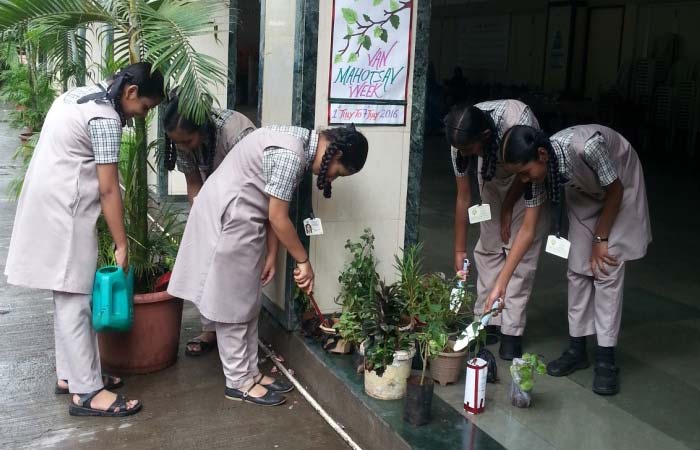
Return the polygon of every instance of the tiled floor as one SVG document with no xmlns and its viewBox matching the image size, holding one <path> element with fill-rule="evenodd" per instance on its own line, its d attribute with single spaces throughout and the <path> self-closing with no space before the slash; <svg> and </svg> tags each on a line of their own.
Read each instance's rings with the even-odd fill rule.
<svg viewBox="0 0 700 450">
<path fill-rule="evenodd" d="M 507 363 L 500 364 L 501 384 L 488 386 L 488 410 L 472 420 L 508 449 L 614 450 L 635 449 L 700 449 L 700 301 L 697 294 L 700 288 L 700 272 L 696 263 L 700 242 L 697 232 L 700 228 L 700 186 L 695 175 L 687 167 L 671 176 L 666 166 L 644 161 L 654 240 L 645 259 L 628 264 L 622 328 L 618 356 L 622 379 L 622 392 L 615 397 L 600 397 L 591 391 L 592 369 L 584 370 L 562 379 L 544 376 L 537 379 L 532 409 L 522 410 L 510 406 L 507 396 L 509 377 Z M 431 269 L 449 272 L 451 265 L 455 188 L 448 155 L 441 138 L 431 138 L 426 146 L 422 188 L 421 236 L 426 248 L 426 265 Z M 540 260 L 536 284 L 528 311 L 528 325 L 525 336 L 526 351 L 540 353 L 547 361 L 558 357 L 566 344 L 567 334 L 565 261 L 544 253 Z M 458 410 L 463 408 L 463 383 L 438 389 L 439 395 Z M 472 234 L 469 240 L 472 248 L 478 237 Z M 595 345 L 595 340 L 589 339 L 589 350 Z M 497 355 L 498 346 L 490 348 Z"/>
</svg>

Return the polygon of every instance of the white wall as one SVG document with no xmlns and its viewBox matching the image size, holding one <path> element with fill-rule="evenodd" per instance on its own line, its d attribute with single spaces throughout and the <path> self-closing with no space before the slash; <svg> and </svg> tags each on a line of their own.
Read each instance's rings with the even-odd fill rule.
<svg viewBox="0 0 700 450">
<path fill-rule="evenodd" d="M 290 124 L 292 119 L 293 84 L 294 72 L 294 53 L 296 4 L 296 0 L 266 1 L 264 15 L 264 54 L 262 82 L 263 86 L 262 113 L 262 125 L 279 124 Z M 278 254 L 277 273 L 274 282 L 264 289 L 265 295 L 281 308 L 285 307 L 284 287 L 286 278 L 285 271 L 286 250 L 282 249 Z"/>
<path fill-rule="evenodd" d="M 407 117 L 407 125 L 402 127 L 358 127 L 369 140 L 369 155 L 365 167 L 359 174 L 334 182 L 332 199 L 325 199 L 320 191 L 314 188 L 312 198 L 314 211 L 323 221 L 324 235 L 311 238 L 310 258 L 316 274 L 316 299 L 324 313 L 336 311 L 341 308 L 332 301 L 338 294 L 338 276 L 347 258 L 344 246 L 347 239 L 357 240 L 365 227 L 370 227 L 376 236 L 376 253 L 379 260 L 378 272 L 389 281 L 394 281 L 393 259 L 403 245 L 410 141 L 410 125 L 413 77 L 409 78 Z M 328 104 L 328 84 L 330 64 L 332 1 L 320 1 L 319 32 L 316 96 L 316 126 L 321 129 L 327 126 Z M 413 68 L 415 40 L 411 49 L 411 68 Z M 413 26 L 415 31 L 415 12 L 418 6 L 414 6 Z"/>
</svg>

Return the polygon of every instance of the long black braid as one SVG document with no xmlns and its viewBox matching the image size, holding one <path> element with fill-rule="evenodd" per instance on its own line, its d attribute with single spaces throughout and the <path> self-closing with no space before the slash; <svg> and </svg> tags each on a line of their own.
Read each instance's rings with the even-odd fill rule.
<svg viewBox="0 0 700 450">
<path fill-rule="evenodd" d="M 321 165 L 317 179 L 317 188 L 323 191 L 324 198 L 330 198 L 332 193 L 331 183 L 327 181 L 327 173 L 331 162 L 338 152 L 342 152 L 339 161 L 350 174 L 358 173 L 365 164 L 368 152 L 368 143 L 364 135 L 355 129 L 354 125 L 350 125 L 343 127 L 332 128 L 322 131 L 320 134 L 325 137 L 328 143 L 321 161 Z"/>
<path fill-rule="evenodd" d="M 486 114 L 486 119 L 489 123 L 490 136 L 482 144 L 482 159 L 483 159 L 481 171 L 482 179 L 485 181 L 491 181 L 496 173 L 499 144 L 497 128 L 490 114 Z"/>
<path fill-rule="evenodd" d="M 552 142 L 544 132 L 541 132 L 543 139 L 538 146 L 545 148 L 548 154 L 548 175 L 545 182 L 548 192 L 548 196 L 552 204 L 560 205 L 561 201 L 561 188 L 566 181 L 559 171 L 559 160 L 553 146 Z"/>
<path fill-rule="evenodd" d="M 199 132 L 203 134 L 204 141 L 202 144 L 202 155 L 204 159 L 204 163 L 208 170 L 207 177 L 209 177 L 213 173 L 214 157 L 216 151 L 216 147 L 218 135 L 218 129 L 213 119 L 213 115 L 218 114 L 212 111 L 212 117 L 209 117 L 201 127 Z"/>
<path fill-rule="evenodd" d="M 176 167 L 177 155 L 177 149 L 174 143 L 169 137 L 168 133 L 164 133 L 164 150 L 163 159 L 165 168 L 169 171 L 173 171 Z"/>
<path fill-rule="evenodd" d="M 337 145 L 329 140 L 328 145 L 322 159 L 320 170 L 317 179 L 317 189 L 323 190 L 323 194 L 325 198 L 331 198 L 332 190 L 331 183 L 327 182 L 326 177 L 327 173 L 330 163 L 335 155 L 339 149 Z"/>
</svg>

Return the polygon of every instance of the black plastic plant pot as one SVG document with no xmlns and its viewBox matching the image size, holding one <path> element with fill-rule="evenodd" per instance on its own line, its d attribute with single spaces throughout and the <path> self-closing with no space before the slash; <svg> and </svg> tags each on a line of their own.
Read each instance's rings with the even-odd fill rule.
<svg viewBox="0 0 700 450">
<path fill-rule="evenodd" d="M 429 423 L 430 417 L 433 394 L 434 383 L 431 378 L 425 377 L 421 386 L 421 379 L 420 375 L 413 375 L 407 379 L 407 389 L 405 398 L 403 420 L 414 426 L 421 426 Z"/>
</svg>

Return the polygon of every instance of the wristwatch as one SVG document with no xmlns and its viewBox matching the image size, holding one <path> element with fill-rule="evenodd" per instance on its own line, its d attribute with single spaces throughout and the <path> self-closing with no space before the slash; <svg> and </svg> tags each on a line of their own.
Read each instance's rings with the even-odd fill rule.
<svg viewBox="0 0 700 450">
<path fill-rule="evenodd" d="M 604 238 L 598 235 L 595 235 L 592 242 L 596 244 L 604 242 L 608 242 L 608 237 Z"/>
</svg>

